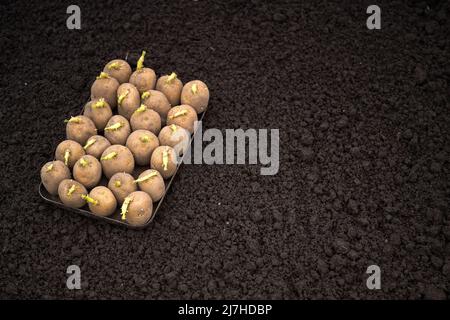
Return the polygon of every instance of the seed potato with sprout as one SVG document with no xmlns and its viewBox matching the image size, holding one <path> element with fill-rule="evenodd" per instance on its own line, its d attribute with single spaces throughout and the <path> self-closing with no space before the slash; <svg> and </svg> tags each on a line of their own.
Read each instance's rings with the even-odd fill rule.
<svg viewBox="0 0 450 320">
<path fill-rule="evenodd" d="M 148 166 L 150 162 L 151 156 L 153 152 L 159 145 L 159 141 L 156 135 L 151 132 L 147 130 L 136 130 L 130 134 L 127 140 L 126 145 L 132 153 L 137 164 L 142 166 L 146 165 Z"/>
<path fill-rule="evenodd" d="M 175 151 L 172 147 L 166 146 L 160 146 L 153 151 L 151 158 L 150 165 L 151 163 L 151 168 L 157 170 L 161 174 L 164 179 L 168 179 L 175 174 L 177 166 L 177 156 Z"/>
<path fill-rule="evenodd" d="M 156 84 L 156 89 L 164 94 L 167 98 L 169 102 L 172 106 L 180 105 L 181 93 L 183 86 L 183 84 L 179 78 L 178 78 L 176 73 L 173 72 L 169 75 L 164 75 L 159 78 Z"/>
<path fill-rule="evenodd" d="M 95 125 L 93 121 L 88 117 L 83 115 L 78 115 L 80 116 L 72 117 L 64 122 L 66 122 L 66 135 L 68 140 L 72 140 L 77 142 L 81 144 L 81 145 L 85 144 L 88 139 L 92 136 L 97 134 L 97 130 Z"/>
<path fill-rule="evenodd" d="M 158 138 L 161 145 L 165 146 L 169 146 L 173 148 L 179 156 L 183 155 L 187 151 L 189 147 L 190 139 L 190 133 L 185 129 L 175 124 L 171 124 L 171 125 L 163 127 L 160 132 Z"/>
<path fill-rule="evenodd" d="M 195 123 L 198 119 L 196 111 L 192 107 L 188 105 L 179 105 L 181 106 L 176 106 L 170 109 L 167 118 L 167 125 L 175 124 L 189 131 L 190 134 L 193 134 L 195 130 Z"/>
<path fill-rule="evenodd" d="M 86 143 L 83 147 L 84 151 L 85 150 L 86 154 L 91 155 L 98 159 L 99 159 L 106 148 L 107 148 L 112 145 L 111 144 L 108 139 L 104 137 L 99 135 L 95 135 L 95 136 L 90 137 Z"/>
<path fill-rule="evenodd" d="M 131 174 L 134 168 L 135 164 L 134 158 L 130 150 L 126 147 L 122 145 L 112 145 L 105 150 L 100 158 L 104 174 L 108 178 L 109 178 L 118 172 L 125 172 Z"/>
<path fill-rule="evenodd" d="M 128 83 L 124 83 L 119 86 L 117 93 L 117 97 L 118 113 L 123 116 L 129 120 L 134 111 L 139 108 L 140 104 L 140 94 L 136 87 L 132 84 Z"/>
<path fill-rule="evenodd" d="M 130 66 L 127 61 L 120 59 L 116 59 L 107 63 L 102 71 L 108 74 L 112 77 L 116 79 L 119 83 L 120 84 L 128 82 L 129 79 L 132 72 L 132 70 Z"/>
<path fill-rule="evenodd" d="M 144 130 L 148 130 L 157 135 L 161 128 L 161 119 L 158 113 L 150 108 L 143 104 L 133 113 L 130 120 L 130 124 L 133 131 L 140 130 L 140 129 Z"/>
<path fill-rule="evenodd" d="M 113 110 L 116 107 L 117 103 L 116 93 L 119 86 L 119 82 L 114 78 L 105 72 L 101 72 L 94 82 L 91 88 L 91 100 L 98 98 L 104 98 L 105 100 L 110 106 Z"/>
<path fill-rule="evenodd" d="M 80 208 L 86 204 L 86 201 L 81 196 L 87 194 L 86 188 L 80 183 L 74 180 L 70 179 L 65 179 L 59 184 L 58 189 L 58 194 L 61 201 L 67 206 L 73 208 Z"/>
<path fill-rule="evenodd" d="M 156 90 L 149 90 L 142 93 L 141 100 L 142 98 L 142 104 L 146 105 L 150 109 L 154 110 L 159 114 L 161 118 L 161 122 L 165 123 L 168 113 L 171 107 L 171 105 L 168 99 L 163 93 Z"/>
<path fill-rule="evenodd" d="M 71 174 L 69 169 L 63 162 L 59 160 L 54 160 L 56 161 L 51 161 L 46 163 L 41 169 L 40 174 L 42 182 L 45 188 L 50 194 L 54 195 L 58 194 L 58 187 L 61 181 L 65 179 L 71 179 Z"/>
<path fill-rule="evenodd" d="M 198 113 L 204 112 L 207 108 L 209 100 L 209 90 L 205 83 L 199 80 L 194 80 L 185 84 L 182 90 L 181 95 L 181 104 L 186 104 L 192 106 L 196 111 Z"/>
<path fill-rule="evenodd" d="M 117 205 L 116 199 L 111 191 L 107 188 L 103 186 L 98 186 L 91 190 L 89 194 L 84 194 L 81 196 L 88 204 L 90 210 L 93 214 L 104 217 L 113 214 L 116 209 Z"/>
<path fill-rule="evenodd" d="M 127 221 L 130 225 L 135 226 L 141 226 L 148 222 L 152 216 L 153 210 L 153 205 L 151 197 L 146 193 L 142 191 L 135 191 L 127 196 L 124 201 L 121 207 L 121 219 Z"/>
<path fill-rule="evenodd" d="M 73 175 L 74 179 L 82 184 L 87 188 L 90 189 L 96 186 L 99 182 L 101 178 L 102 172 L 102 167 L 98 159 L 90 155 L 85 155 L 78 160 L 75 164 L 73 168 Z"/>
<path fill-rule="evenodd" d="M 145 91 L 154 89 L 156 81 L 156 75 L 153 69 L 144 67 L 144 63 L 146 52 L 147 51 L 143 51 L 142 54 L 137 63 L 136 71 L 131 74 L 129 81 L 131 84 L 135 85 L 141 95 Z"/>
<path fill-rule="evenodd" d="M 70 140 L 63 140 L 57 147 L 55 152 L 55 156 L 56 160 L 61 160 L 64 164 L 70 168 L 72 168 L 74 165 L 81 157 L 85 155 L 85 152 L 82 146 L 78 142 Z"/>
<path fill-rule="evenodd" d="M 131 128 L 129 123 L 127 119 L 120 115 L 113 115 L 108 122 L 104 130 L 104 136 L 109 140 L 111 144 L 117 144 L 124 145 L 127 139 L 131 132 Z"/>
<path fill-rule="evenodd" d="M 153 202 L 159 201 L 163 196 L 165 192 L 165 186 L 163 178 L 158 171 L 153 169 L 149 169 L 141 173 L 135 181 L 139 186 L 140 190 L 141 190 L 149 194 Z"/>
<path fill-rule="evenodd" d="M 103 130 L 109 120 L 113 114 L 111 108 L 104 98 L 97 98 L 99 99 L 94 99 L 90 101 L 85 105 L 84 110 L 84 115 L 92 120 L 97 130 Z"/>
<path fill-rule="evenodd" d="M 125 198 L 131 193 L 138 190 L 135 182 L 133 176 L 128 173 L 120 172 L 113 175 L 110 179 L 108 183 L 108 187 L 112 192 L 117 200 L 119 204 L 122 204 Z"/>
</svg>

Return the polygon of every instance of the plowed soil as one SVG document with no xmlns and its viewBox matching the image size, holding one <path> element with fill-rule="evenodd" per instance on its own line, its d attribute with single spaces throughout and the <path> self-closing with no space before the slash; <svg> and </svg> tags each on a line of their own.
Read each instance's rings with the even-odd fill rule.
<svg viewBox="0 0 450 320">
<path fill-rule="evenodd" d="M 13 1 L 1 4 L 1 56 L 0 217 L 0 298 L 58 298 L 237 299 L 241 298 L 294 299 L 448 299 L 450 266 L 450 89 L 450 7 L 447 1 L 377 1 L 382 11 L 381 31 L 366 29 L 366 9 L 372 2 L 338 1 L 274 2 L 252 1 L 156 1 L 122 2 L 80 1 L 82 30 L 67 30 L 67 2 L 44 1 Z M 54 207 L 40 199 L 38 192 L 40 166 L 51 158 L 57 143 L 65 138 L 65 119 L 78 113 L 88 97 L 91 83 L 108 60 L 147 48 L 147 64 L 160 75 L 176 71 L 182 80 L 203 79 L 211 90 L 210 108 L 204 120 L 204 128 L 280 129 L 280 170 L 275 176 L 260 176 L 260 165 L 185 165 L 179 173 L 167 198 L 153 224 L 141 232 L 113 226 Z M 66 289 L 66 267 L 75 264 L 81 266 L 82 290 Z M 375 264 L 381 268 L 381 290 L 366 289 L 367 266 Z"/>
</svg>

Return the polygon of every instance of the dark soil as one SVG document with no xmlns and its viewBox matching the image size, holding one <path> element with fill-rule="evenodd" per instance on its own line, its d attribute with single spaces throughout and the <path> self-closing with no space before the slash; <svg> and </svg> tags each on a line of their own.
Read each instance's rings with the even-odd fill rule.
<svg viewBox="0 0 450 320">
<path fill-rule="evenodd" d="M 78 1 L 82 14 L 82 31 L 66 29 L 66 9 L 69 3 L 50 1 L 1 3 L 1 121 L 0 298 L 9 298 L 302 298 L 388 298 L 397 299 L 448 298 L 450 270 L 450 89 L 450 9 L 449 2 L 377 1 L 382 10 L 382 30 L 366 29 L 366 9 L 372 2 L 346 1 L 268 4 L 261 1 L 171 1 L 125 2 Z M 173 187 L 153 224 L 141 232 L 116 227 L 57 208 L 40 200 L 37 190 L 40 166 L 52 157 L 55 145 L 65 137 L 64 119 L 78 113 L 88 96 L 90 85 L 107 60 L 123 56 L 128 49 L 148 49 L 148 64 L 160 74 L 176 71 L 183 80 L 203 79 L 211 90 L 210 110 L 205 118 L 204 128 L 280 128 L 280 172 L 274 176 L 260 176 L 258 165 L 185 165 L 175 179 Z M 82 291 L 66 289 L 66 268 L 74 263 L 81 267 Z M 365 269 L 374 263 L 382 268 L 381 290 L 367 290 Z"/>
</svg>

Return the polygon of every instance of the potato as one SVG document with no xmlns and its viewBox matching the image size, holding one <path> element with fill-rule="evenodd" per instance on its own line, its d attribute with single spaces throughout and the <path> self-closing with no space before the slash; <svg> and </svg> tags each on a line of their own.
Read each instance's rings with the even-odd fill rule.
<svg viewBox="0 0 450 320">
<path fill-rule="evenodd" d="M 146 193 L 142 191 L 135 191 L 127 196 L 124 201 L 122 205 L 121 210 L 122 220 L 126 220 L 130 225 L 135 226 L 141 226 L 147 223 L 150 219 L 153 213 L 153 205 L 151 197 Z"/>
<path fill-rule="evenodd" d="M 69 207 L 76 208 L 80 208 L 86 204 L 86 201 L 82 197 L 82 195 L 87 194 L 86 188 L 80 183 L 74 180 L 70 179 L 65 179 L 59 184 L 58 189 L 58 193 L 59 197 L 63 204 Z"/>
<path fill-rule="evenodd" d="M 106 126 L 104 132 L 104 136 L 109 140 L 111 144 L 117 144 L 124 145 L 131 131 L 130 125 L 127 119 L 120 115 L 116 115 L 111 117 Z"/>
<path fill-rule="evenodd" d="M 128 82 L 129 79 L 132 72 L 132 70 L 130 66 L 127 61 L 120 59 L 115 59 L 106 64 L 103 70 L 106 73 L 117 80 L 120 84 Z"/>
<path fill-rule="evenodd" d="M 151 132 L 147 130 L 137 130 L 130 134 L 127 140 L 126 145 L 132 153 L 134 157 L 137 164 L 143 166 L 149 166 L 151 156 L 153 152 L 159 145 L 159 141 L 157 137 Z"/>
<path fill-rule="evenodd" d="M 150 195 L 153 202 L 159 201 L 163 196 L 165 192 L 165 186 L 164 181 L 161 175 L 157 170 L 150 169 L 141 173 L 138 178 L 135 182 L 138 183 L 140 189 Z"/>
<path fill-rule="evenodd" d="M 194 80 L 185 84 L 182 90 L 181 95 L 181 104 L 191 105 L 196 111 L 198 113 L 204 112 L 207 109 L 209 100 L 209 90 L 205 83 L 199 80 Z"/>
<path fill-rule="evenodd" d="M 172 147 L 166 146 L 160 146 L 154 150 L 151 159 L 151 168 L 157 170 L 161 174 L 164 179 L 168 179 L 175 173 L 177 166 L 177 156 L 175 151 Z"/>
<path fill-rule="evenodd" d="M 70 168 L 72 168 L 78 159 L 79 159 L 86 154 L 82 146 L 77 142 L 70 140 L 63 140 L 57 147 L 55 152 L 55 156 L 56 160 L 64 161 L 64 164 Z"/>
<path fill-rule="evenodd" d="M 117 103 L 116 93 L 119 86 L 119 82 L 114 78 L 110 76 L 105 72 L 101 72 L 101 73 L 96 79 L 93 84 L 91 88 L 91 100 L 98 98 L 104 98 L 105 100 L 110 106 L 113 110 L 116 107 Z"/>
<path fill-rule="evenodd" d="M 154 90 L 148 90 L 143 93 L 141 97 L 142 99 L 142 104 L 146 105 L 150 109 L 154 110 L 160 115 L 162 122 L 166 122 L 167 115 L 171 107 L 170 103 L 166 96 L 161 92 Z"/>
<path fill-rule="evenodd" d="M 122 204 L 125 198 L 131 193 L 137 190 L 137 186 L 132 175 L 122 172 L 120 172 L 113 175 L 109 180 L 108 187 L 112 192 L 117 200 L 119 204 Z"/>
<path fill-rule="evenodd" d="M 138 61 L 136 71 L 131 74 L 129 81 L 131 84 L 135 85 L 141 95 L 145 91 L 154 89 L 156 81 L 156 75 L 153 69 L 147 68 L 144 67 L 144 60 L 146 52 L 143 51 L 141 56 Z"/>
<path fill-rule="evenodd" d="M 86 143 L 83 148 L 85 150 L 86 154 L 91 155 L 98 159 L 99 159 L 101 155 L 111 144 L 105 137 L 99 135 L 95 135 L 95 136 L 90 137 Z"/>
<path fill-rule="evenodd" d="M 127 147 L 120 145 L 113 145 L 109 147 L 102 153 L 101 160 L 103 171 L 106 177 L 109 178 L 113 175 L 118 172 L 125 172 L 131 174 L 134 169 L 135 162 L 133 156 L 131 152 Z"/>
<path fill-rule="evenodd" d="M 94 214 L 100 216 L 109 216 L 114 213 L 117 207 L 117 203 L 116 199 L 111 191 L 107 188 L 103 186 L 98 186 L 91 190 L 90 195 L 82 195 L 82 197 L 88 204 L 90 211 Z"/>
<path fill-rule="evenodd" d="M 142 104 L 133 114 L 131 117 L 130 122 L 133 131 L 141 129 L 152 131 L 155 135 L 158 134 L 161 128 L 161 120 L 160 116 L 157 112 Z"/>
<path fill-rule="evenodd" d="M 179 126 L 172 124 L 173 125 L 163 127 L 160 132 L 158 137 L 161 145 L 165 146 L 169 146 L 173 148 L 179 156 L 183 155 L 188 149 L 190 144 L 190 136 L 189 132 L 185 129 Z"/>
<path fill-rule="evenodd" d="M 74 179 L 82 184 L 89 189 L 95 187 L 99 182 L 101 178 L 102 174 L 102 168 L 100 163 L 97 158 L 90 155 L 85 155 L 78 160 L 75 164 L 73 168 L 73 173 Z"/>
<path fill-rule="evenodd" d="M 97 130 L 103 130 L 109 120 L 113 114 L 111 108 L 107 102 L 102 98 L 94 99 L 90 101 L 85 105 L 83 114 L 92 120 L 95 125 Z"/>
<path fill-rule="evenodd" d="M 81 144 L 81 145 L 85 144 L 88 139 L 92 136 L 97 134 L 97 130 L 95 125 L 93 121 L 88 117 L 83 115 L 78 115 L 80 116 L 72 117 L 67 121 L 66 130 L 66 136 L 68 140 L 72 140 L 77 142 Z"/>
<path fill-rule="evenodd" d="M 119 86 L 117 91 L 117 95 L 118 113 L 123 116 L 129 120 L 134 111 L 139 108 L 140 104 L 140 94 L 137 89 L 133 84 L 128 83 L 124 83 Z"/>
<path fill-rule="evenodd" d="M 57 160 L 51 161 L 46 163 L 41 169 L 40 174 L 42 182 L 45 188 L 50 194 L 54 195 L 58 194 L 58 187 L 61 181 L 65 179 L 71 179 L 71 174 L 69 169 L 62 161 Z"/>
<path fill-rule="evenodd" d="M 165 75 L 159 78 L 156 84 L 156 89 L 164 94 L 167 98 L 169 102 L 172 106 L 180 105 L 181 92 L 183 87 L 183 83 L 177 77 L 176 73 L 172 72 L 171 75 Z"/>
<path fill-rule="evenodd" d="M 193 134 L 195 130 L 195 124 L 198 120 L 196 111 L 192 107 L 188 105 L 182 105 L 171 108 L 167 117 L 167 125 L 175 124 L 189 131 L 190 134 Z"/>
</svg>

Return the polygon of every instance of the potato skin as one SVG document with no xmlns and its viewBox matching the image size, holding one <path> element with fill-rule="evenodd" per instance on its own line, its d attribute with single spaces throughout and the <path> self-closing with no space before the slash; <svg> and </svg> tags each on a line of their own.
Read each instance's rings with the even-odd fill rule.
<svg viewBox="0 0 450 320">
<path fill-rule="evenodd" d="M 135 226 L 141 226 L 149 221 L 153 213 L 153 205 L 151 197 L 146 193 L 142 191 L 136 191 L 128 195 L 132 200 L 129 205 L 126 215 L 126 220 L 130 225 Z"/>
<path fill-rule="evenodd" d="M 67 140 L 72 140 L 84 145 L 88 139 L 92 136 L 97 134 L 97 129 L 93 121 L 89 117 L 82 115 L 74 117 L 80 122 L 75 122 L 69 121 L 66 125 L 66 134 Z"/>
<path fill-rule="evenodd" d="M 104 98 L 105 100 L 110 106 L 113 110 L 117 106 L 117 102 L 116 93 L 119 86 L 119 82 L 113 77 L 105 78 L 96 79 L 93 84 L 91 88 L 91 100 L 98 98 Z"/>
<path fill-rule="evenodd" d="M 169 146 L 175 149 L 178 155 L 180 156 L 186 152 L 189 147 L 190 141 L 190 133 L 185 129 L 174 124 L 173 125 L 162 128 L 159 134 L 158 138 L 162 146 Z M 175 130 L 171 129 L 175 127 Z"/>
<path fill-rule="evenodd" d="M 132 70 L 130 66 L 127 61 L 120 59 L 114 59 L 106 64 L 103 70 L 106 73 L 117 80 L 120 84 L 128 82 L 129 79 L 132 72 Z"/>
<path fill-rule="evenodd" d="M 71 179 L 71 174 L 69 169 L 62 161 L 57 160 L 51 161 L 46 163 L 41 169 L 40 174 L 43 185 L 50 194 L 54 195 L 58 194 L 58 187 L 61 181 L 65 179 Z"/>
<path fill-rule="evenodd" d="M 131 152 L 127 147 L 120 145 L 112 145 L 105 150 L 102 154 L 101 161 L 103 171 L 106 177 L 109 178 L 115 174 L 115 173 L 120 172 L 132 173 L 134 169 L 135 163 L 134 158 Z M 116 152 L 118 155 L 113 158 L 108 160 L 102 159 L 102 158 L 113 152 Z"/>
<path fill-rule="evenodd" d="M 153 202 L 159 201 L 163 196 L 165 192 L 165 186 L 163 178 L 158 171 L 153 169 L 150 169 L 143 172 L 139 175 L 138 179 L 142 178 L 149 174 L 156 173 L 156 175 L 144 181 L 138 183 L 139 188 L 143 191 L 150 195 Z"/>
<path fill-rule="evenodd" d="M 119 204 L 122 204 L 125 198 L 131 193 L 137 190 L 137 185 L 134 181 L 133 176 L 127 173 L 120 172 L 113 175 L 110 179 L 108 183 L 108 187 L 112 192 L 117 200 Z M 119 182 L 120 186 L 115 183 Z"/>
<path fill-rule="evenodd" d="M 108 103 L 105 100 L 105 106 L 101 107 L 94 108 L 93 105 L 99 101 L 99 99 L 94 99 L 85 104 L 83 115 L 91 119 L 93 123 L 94 123 L 97 130 L 103 130 L 106 125 L 108 121 L 112 116 L 113 115 L 112 110 Z"/>
<path fill-rule="evenodd" d="M 167 125 L 175 124 L 189 131 L 190 134 L 193 134 L 195 130 L 195 122 L 198 121 L 197 113 L 191 106 L 183 104 L 183 105 L 176 106 L 170 109 L 167 118 Z M 180 112 L 184 111 L 188 112 L 185 115 L 175 116 Z"/>
<path fill-rule="evenodd" d="M 128 120 L 124 117 L 120 115 L 113 115 L 115 116 L 111 117 L 107 124 L 105 128 L 104 136 L 109 140 L 112 145 L 117 144 L 124 145 L 131 131 L 131 128 L 129 123 Z M 113 130 L 107 130 L 107 128 L 117 123 L 121 123 L 122 125 L 119 129 Z"/>
<path fill-rule="evenodd" d="M 149 109 L 151 109 L 155 111 L 160 115 L 161 119 L 162 122 L 165 123 L 167 116 L 168 113 L 171 108 L 171 104 L 166 96 L 162 92 L 155 90 L 149 90 L 145 92 L 147 93 L 147 97 L 143 98 L 142 100 L 142 104 L 146 105 Z"/>
<path fill-rule="evenodd" d="M 159 114 L 155 111 L 148 108 L 143 111 L 135 111 L 131 117 L 130 122 L 133 131 L 140 130 L 140 129 L 144 130 L 148 130 L 155 134 L 158 134 L 161 128 L 161 119 Z"/>
<path fill-rule="evenodd" d="M 97 186 L 89 192 L 89 197 L 93 198 L 93 199 L 98 201 L 98 204 L 88 203 L 89 208 L 92 213 L 96 215 L 105 217 L 106 216 L 110 216 L 115 211 L 117 207 L 117 203 L 116 199 L 111 190 L 103 186 Z"/>
<path fill-rule="evenodd" d="M 175 106 L 180 104 L 181 94 L 183 86 L 183 84 L 181 80 L 177 78 L 176 78 L 169 82 L 167 82 L 169 75 L 164 75 L 159 78 L 156 84 L 156 90 L 157 90 L 163 93 L 167 98 L 167 99 L 172 106 Z"/>
<path fill-rule="evenodd" d="M 141 95 L 145 91 L 154 89 L 156 82 L 156 75 L 153 69 L 149 68 L 142 68 L 144 69 L 134 71 L 131 75 L 129 81 L 129 83 L 135 85 Z"/>
<path fill-rule="evenodd" d="M 70 155 L 68 163 L 68 168 L 72 168 L 78 159 L 85 155 L 85 152 L 83 148 L 78 142 L 70 140 L 63 140 L 57 147 L 55 152 L 55 156 L 56 160 L 61 160 L 64 164 L 64 158 L 65 152 L 66 150 L 70 150 Z"/>
<path fill-rule="evenodd" d="M 80 183 L 74 180 L 70 179 L 64 179 L 59 185 L 58 190 L 58 194 L 60 199 L 66 206 L 74 208 L 80 208 L 86 204 L 86 201 L 80 196 L 88 194 L 86 188 Z M 75 191 L 71 195 L 67 195 L 68 192 L 73 185 L 75 185 Z"/>
<path fill-rule="evenodd" d="M 102 172 L 102 167 L 98 159 L 90 155 L 85 155 L 78 160 L 75 164 L 73 168 L 73 173 L 74 179 L 84 185 L 88 189 L 95 187 L 99 182 L 101 178 Z M 82 160 L 86 161 L 88 165 L 84 166 L 82 165 Z"/>
<path fill-rule="evenodd" d="M 128 93 L 121 103 L 118 102 L 118 113 L 124 117 L 129 120 L 134 111 L 139 108 L 140 104 L 140 96 L 139 92 L 136 87 L 132 84 L 128 83 L 124 83 L 119 86 L 117 93 L 117 100 L 123 94 Z"/>
<path fill-rule="evenodd" d="M 185 84 L 182 90 L 181 95 L 181 104 L 186 104 L 192 106 L 196 111 L 198 113 L 204 112 L 207 109 L 209 101 L 209 90 L 205 83 L 199 80 L 194 80 Z M 197 86 L 197 93 L 193 93 L 191 89 L 194 84 L 198 85 Z"/>
<path fill-rule="evenodd" d="M 99 135 L 96 135 L 89 138 L 86 144 L 89 144 L 90 139 L 95 139 L 95 143 L 91 145 L 87 146 L 86 145 L 82 148 L 85 150 L 86 154 L 91 155 L 98 159 L 102 156 L 101 155 L 111 144 L 108 139 L 104 137 Z"/>
<path fill-rule="evenodd" d="M 147 130 L 136 130 L 130 134 L 127 140 L 126 145 L 132 153 L 134 157 L 137 164 L 142 166 L 149 165 L 151 156 L 153 152 L 159 145 L 159 141 L 157 137 L 151 132 Z M 148 141 L 144 140 L 147 139 Z"/>
<path fill-rule="evenodd" d="M 171 147 L 167 146 L 160 146 L 154 150 L 152 155 L 150 165 L 151 163 L 151 168 L 157 170 L 161 175 L 165 179 L 167 179 L 174 175 L 177 167 L 177 158 L 175 150 Z M 163 157 L 164 151 L 167 151 L 168 157 L 168 162 L 166 170 L 163 164 Z"/>
</svg>

